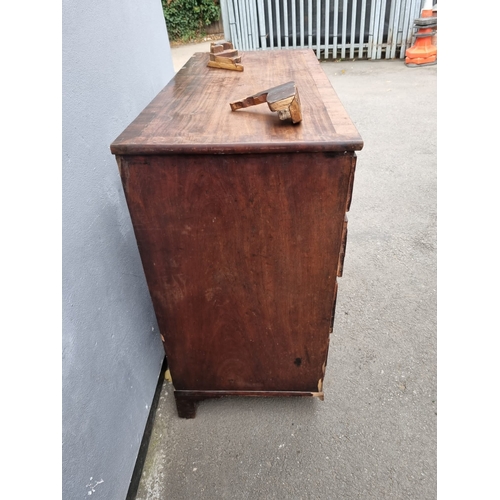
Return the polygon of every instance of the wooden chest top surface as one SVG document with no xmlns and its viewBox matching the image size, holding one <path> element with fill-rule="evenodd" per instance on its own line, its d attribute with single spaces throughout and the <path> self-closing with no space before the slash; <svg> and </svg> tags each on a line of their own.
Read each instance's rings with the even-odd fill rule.
<svg viewBox="0 0 500 500">
<path fill-rule="evenodd" d="M 111 153 L 118 155 L 198 153 L 203 154 L 230 154 L 288 152 L 351 151 L 362 150 L 363 142 L 326 76 L 312 50 L 270 50 L 241 52 L 243 72 L 207 67 L 209 53 L 196 53 L 155 98 L 111 145 Z M 289 81 L 294 81 L 299 93 L 302 109 L 303 122 L 294 125 L 289 121 L 281 121 L 266 103 L 232 112 L 229 103 Z"/>
</svg>

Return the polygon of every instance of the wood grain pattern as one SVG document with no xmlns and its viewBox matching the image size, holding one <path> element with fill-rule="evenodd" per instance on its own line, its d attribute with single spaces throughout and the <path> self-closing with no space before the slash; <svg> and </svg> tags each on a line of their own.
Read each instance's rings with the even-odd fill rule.
<svg viewBox="0 0 500 500">
<path fill-rule="evenodd" d="M 256 152 L 288 152 L 353 151 L 362 149 L 363 143 L 357 131 L 348 117 L 312 50 L 297 50 L 283 51 L 268 51 L 242 52 L 245 72 L 221 71 L 207 67 L 209 53 L 196 53 L 150 104 L 111 145 L 112 154 L 147 154 L 200 153 L 218 154 Z M 298 126 L 292 127 L 281 121 L 276 114 L 264 107 L 255 107 L 232 113 L 228 103 L 278 85 L 294 80 L 300 94 L 303 121 Z"/>
<path fill-rule="evenodd" d="M 204 156 L 184 155 L 128 157 L 121 161 L 122 178 L 139 248 L 176 389 L 260 390 L 318 391 L 318 383 L 323 376 L 336 275 L 344 225 L 344 215 L 351 170 L 350 156 L 319 154 L 305 154 Z"/>
</svg>

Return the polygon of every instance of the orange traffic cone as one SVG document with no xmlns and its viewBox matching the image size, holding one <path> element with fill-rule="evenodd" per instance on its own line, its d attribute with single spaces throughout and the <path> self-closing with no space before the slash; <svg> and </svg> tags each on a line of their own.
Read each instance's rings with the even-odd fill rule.
<svg viewBox="0 0 500 500">
<path fill-rule="evenodd" d="M 410 48 L 406 50 L 405 64 L 411 67 L 436 64 L 437 60 L 437 47 L 432 42 L 432 38 L 436 33 L 437 21 L 437 17 L 433 17 L 432 0 L 427 0 L 421 13 L 422 18 L 417 18 L 413 24 L 419 29 L 415 36 L 416 38 L 415 44 Z"/>
</svg>

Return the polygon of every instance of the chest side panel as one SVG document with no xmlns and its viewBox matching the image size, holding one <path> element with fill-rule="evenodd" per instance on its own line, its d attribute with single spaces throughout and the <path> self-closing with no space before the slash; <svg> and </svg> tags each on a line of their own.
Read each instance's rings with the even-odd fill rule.
<svg viewBox="0 0 500 500">
<path fill-rule="evenodd" d="M 233 390 L 316 391 L 323 378 L 327 355 L 332 308 L 349 186 L 353 165 L 352 156 L 320 153 L 290 154 L 202 155 L 141 156 L 121 158 L 120 170 L 142 260 L 169 362 L 175 388 L 179 390 Z"/>
</svg>

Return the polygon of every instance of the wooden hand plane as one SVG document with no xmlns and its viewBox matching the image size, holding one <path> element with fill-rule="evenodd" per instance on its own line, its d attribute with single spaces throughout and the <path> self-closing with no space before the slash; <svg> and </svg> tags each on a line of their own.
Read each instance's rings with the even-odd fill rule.
<svg viewBox="0 0 500 500">
<path fill-rule="evenodd" d="M 302 119 L 301 106 L 297 87 L 293 81 L 291 81 L 258 93 L 241 100 L 230 103 L 231 110 L 233 111 L 267 102 L 271 111 L 276 111 L 281 120 L 291 119 L 292 123 L 299 123 Z"/>
<path fill-rule="evenodd" d="M 207 67 L 226 69 L 237 71 L 243 71 L 244 68 L 241 64 L 241 57 L 231 42 L 222 41 L 218 42 L 212 42 L 210 46 L 209 61 Z"/>
</svg>

